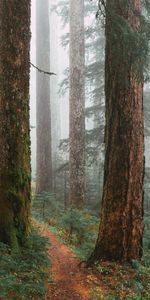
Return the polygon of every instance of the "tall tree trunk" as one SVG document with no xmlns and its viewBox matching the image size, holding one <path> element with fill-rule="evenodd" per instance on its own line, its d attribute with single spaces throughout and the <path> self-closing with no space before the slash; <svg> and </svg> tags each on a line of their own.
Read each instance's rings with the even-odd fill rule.
<svg viewBox="0 0 150 300">
<path fill-rule="evenodd" d="M 36 115 L 37 123 L 36 131 L 37 135 L 37 147 L 36 170 L 36 193 L 40 193 L 44 191 L 48 192 L 52 191 L 52 170 L 51 147 L 51 123 L 50 100 L 50 80 L 49 76 L 44 74 L 37 71 L 36 78 L 36 95 L 37 111 Z M 47 0 L 37 0 L 36 3 L 36 63 L 39 68 L 49 71 L 50 69 L 50 61 L 49 24 L 49 14 L 50 16 L 49 1 Z"/>
<path fill-rule="evenodd" d="M 30 211 L 31 189 L 30 180 L 31 176 L 30 163 L 30 149 L 29 126 L 29 78 L 30 60 L 29 56 L 30 40 L 30 0 L 19 0 L 11 1 L 1 0 L 0 3 L 0 146 L 1 150 L 0 163 L 0 241 L 8 244 L 13 247 L 18 247 L 30 233 Z"/>
<path fill-rule="evenodd" d="M 133 259 L 139 259 L 142 254 L 143 213 L 143 188 L 144 166 L 144 139 L 143 116 L 143 86 L 142 79 L 136 77 L 132 61 L 125 61 L 123 41 L 120 34 L 113 34 L 112 17 L 110 12 L 111 0 L 107 0 L 106 31 L 106 49 L 105 72 L 106 114 L 106 126 L 105 135 L 106 151 L 104 171 L 104 179 L 101 218 L 98 238 L 95 249 L 88 261 L 89 265 L 94 261 L 99 259 L 131 261 Z M 133 10 L 140 11 L 140 1 L 136 0 L 132 1 L 132 9 L 128 8 L 125 13 L 122 6 L 121 1 L 114 0 L 115 14 L 115 21 L 117 15 L 126 19 L 135 32 L 140 27 L 138 15 L 134 14 Z M 118 47 L 117 58 L 115 53 L 114 47 Z M 129 54 L 132 60 L 132 45 Z"/>
<path fill-rule="evenodd" d="M 51 121 L 53 125 L 52 128 L 52 150 L 53 182 L 53 188 L 54 192 L 57 192 L 57 190 L 56 169 L 58 168 L 58 157 L 60 138 L 60 100 L 58 91 L 59 89 L 58 76 L 58 46 L 59 42 L 58 33 L 58 23 L 59 19 L 57 13 L 54 11 L 51 12 L 50 21 L 50 43 L 51 47 L 50 52 L 50 69 L 57 74 L 57 76 L 52 76 L 50 82 L 50 86 L 51 108 Z M 51 9 L 54 5 L 58 5 L 57 0 L 51 0 L 50 3 L 51 5 Z"/>
<path fill-rule="evenodd" d="M 70 109 L 70 131 L 69 135 L 70 143 L 70 192 L 69 200 L 70 198 L 70 204 L 79 207 L 84 204 L 85 192 L 85 116 L 84 112 L 85 102 L 85 53 L 84 30 L 84 0 L 70 0 L 70 93 L 69 97 Z"/>
</svg>

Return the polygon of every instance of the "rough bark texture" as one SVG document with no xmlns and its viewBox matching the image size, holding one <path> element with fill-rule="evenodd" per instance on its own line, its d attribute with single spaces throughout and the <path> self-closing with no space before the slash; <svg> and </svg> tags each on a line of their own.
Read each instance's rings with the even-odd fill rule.
<svg viewBox="0 0 150 300">
<path fill-rule="evenodd" d="M 50 80 L 49 76 L 41 73 L 37 71 L 36 76 L 36 101 L 37 105 L 36 112 L 37 125 L 36 127 L 37 141 L 36 174 L 36 193 L 40 193 L 44 191 L 48 192 L 52 191 L 52 170 L 51 147 L 51 123 L 50 100 Z M 49 33 L 49 17 L 50 13 L 49 6 L 49 0 L 43 0 L 37 0 L 36 3 L 36 63 L 38 67 L 49 72 L 50 68 L 50 56 Z"/>
<path fill-rule="evenodd" d="M 30 32 L 30 1 L 20 0 L 1 0 L 0 3 L 0 147 L 1 151 L 0 162 L 0 241 L 8 244 L 13 247 L 18 247 L 28 235 L 30 231 L 30 199 L 31 194 L 30 181 L 31 176 L 30 163 L 30 150 L 29 127 L 29 60 Z"/>
<path fill-rule="evenodd" d="M 88 263 L 101 259 L 130 261 L 133 259 L 139 259 L 142 254 L 143 213 L 143 188 L 144 166 L 144 139 L 143 116 L 143 86 L 142 79 L 136 79 L 132 66 L 128 63 L 127 67 L 128 85 L 126 86 L 120 79 L 124 71 L 124 67 L 123 44 L 121 38 L 117 36 L 117 47 L 120 47 L 119 56 L 115 57 L 116 53 L 112 51 L 114 44 L 114 35 L 112 35 L 112 26 L 111 19 L 107 14 L 106 25 L 106 56 L 105 73 L 106 113 L 106 126 L 105 135 L 106 151 L 104 171 L 104 180 L 101 217 L 100 228 L 95 250 L 89 259 Z M 139 26 L 138 17 L 135 17 L 129 9 L 125 15 L 129 23 L 136 30 Z M 117 15 L 123 11 L 120 10 L 121 2 L 114 0 Z M 140 1 L 133 0 L 132 3 L 134 9 L 140 10 Z M 111 4 L 111 0 L 107 0 L 107 5 Z"/>
<path fill-rule="evenodd" d="M 69 198 L 71 204 L 77 207 L 82 206 L 84 202 L 85 192 L 85 132 L 85 117 L 84 113 L 85 99 L 85 85 L 84 81 L 85 73 L 85 56 L 84 33 L 84 0 L 70 0 L 70 93 L 69 97 L 70 109 L 70 131 L 69 135 L 70 141 L 70 194 Z"/>
</svg>

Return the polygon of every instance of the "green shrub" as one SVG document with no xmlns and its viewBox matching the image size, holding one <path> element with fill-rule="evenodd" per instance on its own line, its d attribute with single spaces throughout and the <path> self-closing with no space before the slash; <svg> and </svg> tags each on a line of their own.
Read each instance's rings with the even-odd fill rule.
<svg viewBox="0 0 150 300">
<path fill-rule="evenodd" d="M 47 254 L 48 242 L 47 238 L 42 237 L 38 234 L 36 230 L 32 230 L 31 236 L 27 241 L 25 246 L 21 249 L 19 253 L 14 252 L 6 245 L 0 242 L 0 299 L 12 299 L 17 300 L 36 299 L 44 299 L 46 294 L 47 290 L 45 286 L 45 282 L 49 279 L 50 280 L 49 274 L 46 267 L 50 264 L 49 259 Z"/>
<path fill-rule="evenodd" d="M 94 247 L 97 236 L 98 229 L 99 219 L 91 214 L 88 210 L 79 210 L 75 208 L 70 208 L 63 214 L 59 222 L 60 231 L 59 229 L 59 231 L 61 235 L 60 237 L 66 241 L 68 243 L 73 246 L 73 248 L 77 255 L 82 259 L 84 259 L 90 254 Z"/>
<path fill-rule="evenodd" d="M 56 196 L 54 193 L 46 192 L 42 192 L 34 197 L 32 201 L 32 207 L 33 217 L 38 220 L 47 222 L 49 219 L 53 218 L 59 218 L 62 213 L 62 205 L 57 201 L 56 200 Z"/>
</svg>

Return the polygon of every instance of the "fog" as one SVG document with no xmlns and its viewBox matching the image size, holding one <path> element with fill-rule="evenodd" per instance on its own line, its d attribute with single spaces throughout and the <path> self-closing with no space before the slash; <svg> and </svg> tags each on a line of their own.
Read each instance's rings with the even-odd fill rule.
<svg viewBox="0 0 150 300">
<path fill-rule="evenodd" d="M 50 80 L 51 82 L 51 94 L 55 93 L 55 101 L 54 103 L 56 106 L 58 103 L 59 110 L 59 114 L 60 122 L 59 120 L 60 130 L 59 128 L 60 139 L 68 138 L 69 130 L 69 117 L 68 96 L 68 92 L 62 97 L 59 93 L 59 85 L 63 78 L 63 73 L 66 68 L 69 64 L 68 49 L 64 49 L 61 45 L 61 37 L 65 32 L 67 28 L 62 28 L 62 23 L 60 19 L 56 13 L 50 11 L 51 18 L 50 29 L 50 42 L 53 46 L 53 55 L 51 65 L 51 71 L 57 74 L 57 78 L 52 76 Z M 36 107 L 36 70 L 31 66 L 30 83 L 30 118 L 31 126 L 35 127 L 31 129 L 31 149 L 32 157 L 31 155 L 32 161 L 32 174 L 35 178 L 36 166 Z M 32 0 L 31 13 L 31 62 L 36 66 L 36 0 Z M 53 90 L 53 85 L 57 83 L 57 89 Z M 57 4 L 55 0 L 51 1 L 51 5 Z M 52 114 L 54 111 L 54 106 L 53 104 L 53 109 Z M 53 124 L 53 117 L 52 122 Z"/>
<path fill-rule="evenodd" d="M 60 85 L 64 78 L 64 72 L 69 66 L 69 46 L 62 46 L 62 36 L 69 32 L 69 26 L 67 25 L 64 26 L 63 22 L 60 16 L 53 10 L 53 6 L 57 4 L 57 0 L 51 0 L 50 3 L 50 46 L 51 68 L 51 72 L 55 72 L 57 75 L 57 77 L 53 76 L 50 78 L 51 86 L 51 116 L 52 120 L 51 122 L 53 128 L 53 116 L 55 112 L 55 106 L 59 107 L 58 108 L 57 112 L 59 120 L 59 138 L 60 140 L 68 138 L 69 134 L 69 90 L 67 90 L 63 96 L 59 91 L 60 89 Z M 31 133 L 31 151 L 32 174 L 35 179 L 36 171 L 36 70 L 31 65 L 30 82 L 30 111 Z M 36 0 L 32 0 L 31 13 L 31 61 L 36 67 Z M 95 18 L 95 12 L 85 18 L 85 22 L 86 26 L 90 26 Z M 86 120 L 86 127 L 90 129 L 93 127 L 93 122 L 89 120 Z M 91 105 L 90 101 L 86 98 L 86 107 Z M 86 60 L 88 63 L 89 55 L 93 55 L 88 53 L 86 56 Z M 57 85 L 57 87 L 53 86 Z M 53 136 L 52 141 L 53 143 Z"/>
<path fill-rule="evenodd" d="M 67 244 L 79 254 L 81 260 L 89 266 L 100 260 L 100 277 L 114 274 L 114 267 L 118 270 L 117 261 L 131 263 L 136 272 L 141 272 L 139 260 L 143 254 L 142 262 L 144 267 L 149 266 L 150 260 L 149 238 L 150 234 L 150 88 L 149 80 L 143 84 L 146 66 L 143 51 L 143 42 L 147 33 L 143 29 L 139 19 L 140 9 L 139 1 L 123 1 L 73 0 L 32 0 L 31 31 L 31 62 L 30 87 L 30 105 L 32 176 L 32 211 L 34 218 L 45 223 L 48 229 L 58 236 Z M 116 286 L 117 296 L 128 289 L 125 298 L 131 291 L 131 297 L 146 289 L 145 280 L 149 283 L 147 276 L 143 278 L 144 283 L 140 284 L 140 290 L 133 291 L 135 287 L 127 287 L 125 277 L 122 277 L 123 283 Z M 104 260 L 113 262 L 113 268 L 110 273 L 104 272 L 101 266 Z M 130 281 L 129 273 L 126 268 L 128 282 L 133 281 L 133 273 Z M 102 295 L 102 289 L 99 296 L 107 297 Z M 147 49 L 148 55 L 148 45 L 146 41 Z"/>
<path fill-rule="evenodd" d="M 64 73 L 65 69 L 69 67 L 69 51 L 68 46 L 64 47 L 62 45 L 62 36 L 66 34 L 69 30 L 68 25 L 64 26 L 61 17 L 57 15 L 55 11 L 50 10 L 50 44 L 51 72 L 57 73 L 57 76 L 53 76 L 50 78 L 51 84 L 51 103 L 52 143 L 56 143 L 53 140 L 53 134 L 56 135 L 56 131 L 59 137 L 59 141 L 68 138 L 69 132 L 69 93 L 68 88 L 64 96 L 60 92 L 60 85 L 64 77 Z M 30 112 L 31 134 L 31 145 L 32 171 L 32 175 L 35 179 L 36 169 L 36 69 L 31 66 L 30 81 Z M 36 66 L 36 0 L 32 0 L 31 21 L 31 62 Z M 150 168 L 150 138 L 146 136 L 145 141 L 145 148 L 146 166 Z M 93 13 L 85 18 L 85 24 L 90 26 L 90 25 L 95 17 L 94 13 Z M 87 119 L 86 122 L 86 128 L 92 128 L 93 124 L 92 120 Z M 57 117 L 57 123 L 58 128 L 54 130 L 53 125 L 53 120 Z M 56 0 L 50 1 L 52 7 L 57 4 Z M 91 105 L 90 101 L 86 98 L 86 107 Z M 150 90 L 150 85 L 146 84 L 145 90 Z M 90 55 L 93 55 L 88 53 L 86 56 L 86 63 L 88 60 Z M 58 141 L 55 146 L 58 151 Z M 56 106 L 57 108 L 57 116 L 56 115 Z"/>
</svg>

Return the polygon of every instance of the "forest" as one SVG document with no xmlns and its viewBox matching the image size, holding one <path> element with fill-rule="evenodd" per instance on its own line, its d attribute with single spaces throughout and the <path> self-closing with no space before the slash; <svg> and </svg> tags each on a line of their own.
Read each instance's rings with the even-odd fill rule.
<svg viewBox="0 0 150 300">
<path fill-rule="evenodd" d="M 150 300 L 150 0 L 0 0 L 0 217 L 0 300 L 140 300 Z"/>
</svg>

